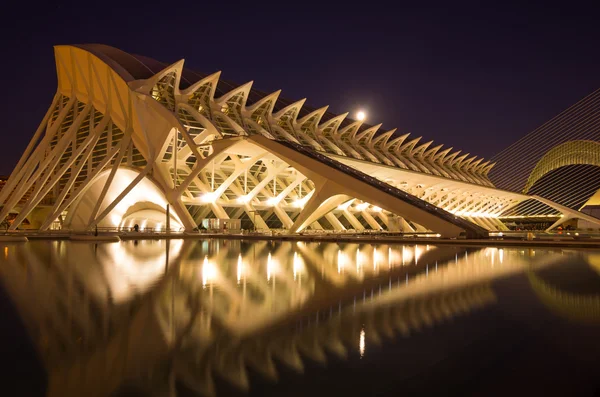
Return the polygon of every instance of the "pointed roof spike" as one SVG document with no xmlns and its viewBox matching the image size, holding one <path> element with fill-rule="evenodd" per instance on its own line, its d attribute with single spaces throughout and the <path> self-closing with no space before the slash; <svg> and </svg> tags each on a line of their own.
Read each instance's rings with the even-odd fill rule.
<svg viewBox="0 0 600 397">
<path fill-rule="evenodd" d="M 278 119 L 290 110 L 295 109 L 295 111 L 294 116 L 292 121 L 295 121 L 299 111 L 306 101 L 306 98 L 303 98 L 283 108 L 273 115 L 273 118 Z"/>
<path fill-rule="evenodd" d="M 490 164 L 490 162 L 489 160 L 483 163 L 478 165 L 474 170 L 477 174 L 481 174 L 483 170 L 486 167 Z"/>
<path fill-rule="evenodd" d="M 356 136 L 356 139 L 359 141 L 363 139 L 366 136 L 369 141 L 380 127 L 381 127 L 382 123 L 381 123 L 374 126 L 368 128 Z"/>
<path fill-rule="evenodd" d="M 431 156 L 434 156 L 443 146 L 443 144 L 441 144 L 429 149 L 424 153 L 422 157 L 425 159 Z"/>
<path fill-rule="evenodd" d="M 350 124 L 337 133 L 338 136 L 341 136 L 347 134 L 347 133 L 351 133 L 351 139 L 353 139 L 355 134 L 363 123 L 362 121 L 355 121 Z"/>
<path fill-rule="evenodd" d="M 336 133 L 337 129 L 343 120 L 348 116 L 349 112 L 348 112 L 341 114 L 330 119 L 318 125 L 318 129 L 322 131 L 329 127 L 331 125 L 335 126 L 334 127 L 332 133 Z"/>
<path fill-rule="evenodd" d="M 410 152 L 415 145 L 422 139 L 422 137 L 418 137 L 404 144 L 398 148 L 398 151 L 402 152 L 405 151 Z"/>
<path fill-rule="evenodd" d="M 452 165 L 452 163 L 455 157 L 459 155 L 462 151 L 460 150 L 456 151 L 451 154 L 445 157 L 444 156 L 443 163 L 441 164 L 448 165 Z"/>
<path fill-rule="evenodd" d="M 467 167 L 467 171 L 472 172 L 476 172 L 478 166 L 483 160 L 483 158 L 479 158 L 478 160 L 471 162 L 469 166 Z"/>
<path fill-rule="evenodd" d="M 248 114 L 252 114 L 254 111 L 262 106 L 267 102 L 270 101 L 272 102 L 270 106 L 269 105 L 268 114 L 270 115 L 279 96 L 281 92 L 281 89 L 265 96 L 257 101 L 253 104 L 249 106 L 245 109 Z"/>
<path fill-rule="evenodd" d="M 409 153 L 413 156 L 416 156 L 423 153 L 425 149 L 427 149 L 433 142 L 432 140 L 417 146 L 419 147 L 413 147 L 412 151 Z"/>
<path fill-rule="evenodd" d="M 165 76 L 170 73 L 175 72 L 174 92 L 176 96 L 180 94 L 179 85 L 184 64 L 185 60 L 182 59 L 166 67 L 159 72 L 155 74 L 147 79 L 139 80 L 135 80 L 128 83 L 129 87 L 134 91 L 141 92 L 145 92 L 150 89 L 161 79 Z"/>
<path fill-rule="evenodd" d="M 241 108 L 243 109 L 247 100 L 250 91 L 254 81 L 250 81 L 237 87 L 228 92 L 217 99 L 215 99 L 215 104 L 221 105 L 226 102 L 231 98 L 241 92 L 245 93 L 241 104 Z"/>
<path fill-rule="evenodd" d="M 301 125 L 303 124 L 311 118 L 316 115 L 318 115 L 316 122 L 318 125 L 318 123 L 322 117 L 329 107 L 329 105 L 325 106 L 311 112 L 297 121 L 297 124 Z"/>
<path fill-rule="evenodd" d="M 375 144 L 379 143 L 381 140 L 381 145 L 385 146 L 390 137 L 394 134 L 397 129 L 394 128 L 394 129 L 387 131 L 375 138 L 372 142 Z"/>
<path fill-rule="evenodd" d="M 473 161 L 474 161 L 479 158 L 477 157 L 479 156 L 475 155 L 463 161 L 461 165 L 466 166 L 471 165 Z"/>
<path fill-rule="evenodd" d="M 455 166 L 459 166 L 459 164 L 471 153 L 467 153 L 463 155 L 462 155 L 454 160 L 451 165 Z"/>
<path fill-rule="evenodd" d="M 216 86 L 222 72 L 218 71 L 214 73 L 207 76 L 202 79 L 191 85 L 187 88 L 181 91 L 181 95 L 191 96 L 195 92 L 202 86 L 212 82 L 211 91 L 211 99 L 215 98 L 214 97 L 214 93 L 216 89 Z"/>
<path fill-rule="evenodd" d="M 458 166 L 462 169 L 466 171 L 468 170 L 469 166 L 477 157 L 478 156 L 475 156 L 468 158 L 461 161 Z"/>
<path fill-rule="evenodd" d="M 411 133 L 407 133 L 405 134 L 400 136 L 387 143 L 385 148 L 389 151 L 395 150 L 394 147 L 394 146 L 398 146 L 402 144 L 410 134 Z"/>
<path fill-rule="evenodd" d="M 434 161 L 438 161 L 441 163 L 445 162 L 444 161 L 444 157 L 454 148 L 452 147 L 445 149 L 442 151 L 435 154 L 433 158 Z"/>
<path fill-rule="evenodd" d="M 488 176 L 487 175 L 493 166 L 495 166 L 496 163 L 493 163 L 487 166 L 487 167 L 483 169 L 482 175 L 484 176 Z"/>
</svg>

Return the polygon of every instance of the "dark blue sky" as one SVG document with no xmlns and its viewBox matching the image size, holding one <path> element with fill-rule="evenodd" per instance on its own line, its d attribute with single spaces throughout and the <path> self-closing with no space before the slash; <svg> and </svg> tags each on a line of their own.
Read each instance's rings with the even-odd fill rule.
<svg viewBox="0 0 600 397">
<path fill-rule="evenodd" d="M 282 88 L 284 97 L 295 99 L 306 98 L 312 106 L 328 105 L 336 113 L 366 108 L 369 123 L 383 123 L 385 128 L 395 128 L 477 155 L 490 157 L 600 86 L 600 25 L 597 21 L 597 10 L 569 3 L 567 7 L 498 4 L 485 6 L 463 5 L 453 2 L 441 7 L 430 3 L 423 7 L 395 5 L 391 2 L 344 3 L 335 6 L 325 3 L 292 2 L 269 6 L 251 1 L 238 6 L 234 2 L 172 1 L 157 7 L 148 2 L 133 4 L 78 1 L 39 5 L 31 2 L 13 3 L 3 10 L 2 36 L 2 125 L 0 132 L 5 150 L 0 159 L 0 174 L 10 173 L 48 107 L 56 88 L 52 46 L 57 44 L 102 43 L 167 62 L 185 58 L 187 67 L 207 73 L 222 70 L 224 78 L 242 83 L 254 79 L 255 87 L 268 92 Z"/>
</svg>

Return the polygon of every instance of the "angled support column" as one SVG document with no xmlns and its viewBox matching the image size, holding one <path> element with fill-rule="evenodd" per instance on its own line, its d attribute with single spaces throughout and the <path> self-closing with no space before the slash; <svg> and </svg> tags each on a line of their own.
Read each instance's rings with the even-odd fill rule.
<svg viewBox="0 0 600 397">
<path fill-rule="evenodd" d="M 33 157 L 32 153 L 34 149 L 40 147 L 41 143 L 36 147 L 41 136 L 47 126 L 49 118 L 52 112 L 57 106 L 60 95 L 57 91 L 54 97 L 52 104 L 48 109 L 43 119 L 30 142 L 26 148 L 25 152 L 21 156 L 20 160 L 14 168 L 15 171 L 19 170 L 15 175 L 11 175 L 4 188 L 0 192 L 0 205 L 8 195 L 14 188 L 16 184 L 21 177 L 22 171 L 27 161 Z"/>
<path fill-rule="evenodd" d="M 293 223 L 292 219 L 291 219 L 285 211 L 278 206 L 274 206 L 273 210 L 277 217 L 279 218 L 283 225 L 286 229 L 290 229 L 292 227 Z"/>
<path fill-rule="evenodd" d="M 20 185 L 16 187 L 14 194 L 10 198 L 0 213 L 0 219 L 4 219 L 10 209 L 14 207 L 22 197 L 34 184 L 38 187 L 34 188 L 36 191 L 41 189 L 59 162 L 66 148 L 73 142 L 73 138 L 86 115 L 90 112 L 91 107 L 88 103 L 84 108 L 73 122 L 73 123 L 59 140 L 48 156 L 30 166 L 36 169 L 34 175 L 25 181 L 21 181 Z M 35 168 L 38 163 L 40 164 Z"/>
<path fill-rule="evenodd" d="M 221 158 L 225 158 L 227 155 L 224 151 L 240 141 L 239 140 L 233 139 L 228 139 L 226 140 L 221 140 L 213 143 L 213 153 L 205 158 L 201 158 L 197 157 L 196 163 L 194 168 L 182 183 L 174 190 L 172 194 L 180 196 L 202 170 L 211 162 Z"/>
<path fill-rule="evenodd" d="M 484 225 L 482 226 L 491 231 L 498 230 L 497 226 L 492 223 L 491 218 L 484 217 L 481 217 L 481 220 Z"/>
<path fill-rule="evenodd" d="M 377 215 L 379 219 L 383 222 L 388 229 L 389 229 L 389 217 L 385 214 L 383 212 L 379 212 Z"/>
<path fill-rule="evenodd" d="M 377 230 L 382 229 L 381 225 L 375 220 L 371 214 L 366 211 L 363 211 L 361 214 L 363 217 L 367 222 L 373 229 L 373 230 Z"/>
<path fill-rule="evenodd" d="M 40 186 L 40 190 L 33 196 L 29 199 L 27 204 L 19 214 L 11 226 L 16 228 L 29 214 L 47 194 L 59 181 L 66 171 L 70 169 L 71 175 L 61 192 L 58 199 L 62 200 L 76 179 L 91 153 L 99 137 L 96 135 L 90 135 L 80 146 L 71 157 L 55 175 L 44 186 Z M 82 158 L 78 159 L 81 154 Z"/>
<path fill-rule="evenodd" d="M 320 190 L 310 203 L 313 211 L 319 210 L 321 217 L 334 208 L 326 199 L 338 194 L 370 203 L 397 215 L 408 216 L 416 223 L 424 225 L 427 229 L 435 231 L 445 237 L 451 237 L 458 236 L 466 227 L 475 233 L 480 233 L 483 229 L 479 226 L 452 217 L 448 214 L 436 213 L 429 208 L 429 204 L 408 193 L 405 198 L 394 188 L 374 183 L 365 175 L 358 177 L 345 170 L 343 164 L 334 164 L 315 153 L 306 153 L 293 146 L 270 140 L 259 135 L 252 135 L 248 140 L 269 151 L 312 180 L 319 189 L 323 189 L 322 184 L 326 183 L 327 191 Z M 293 231 L 301 230 L 307 226 L 306 221 L 319 219 L 314 216 L 303 212 L 301 217 L 295 222 Z M 326 204 L 330 207 L 327 212 L 321 208 L 319 203 Z"/>
<path fill-rule="evenodd" d="M 316 186 L 314 192 L 297 218 L 291 228 L 291 232 L 298 232 L 303 230 L 323 216 L 335 208 L 340 204 L 348 200 L 350 198 L 345 195 L 339 195 L 324 182 L 320 183 L 313 181 Z"/>
<path fill-rule="evenodd" d="M 118 150 L 119 146 L 115 146 L 111 152 L 97 165 L 95 170 L 80 184 L 76 191 L 72 192 L 68 199 L 64 200 L 60 205 L 51 215 L 46 218 L 46 220 L 40 229 L 45 231 L 55 219 L 67 208 L 74 202 L 75 202 L 84 191 L 88 184 L 92 181 L 104 170 L 106 166 L 116 154 Z"/>
<path fill-rule="evenodd" d="M 22 165 L 15 168 L 9 179 L 4 187 L 0 192 L 0 204 L 4 203 L 10 193 L 19 194 L 13 191 L 21 184 L 27 182 L 34 171 L 36 166 L 44 160 L 44 152 L 47 148 L 56 131 L 72 107 L 75 102 L 75 97 L 73 94 L 66 105 L 60 111 L 57 118 L 48 129 L 48 123 L 42 123 L 46 130 L 44 136 L 24 162 L 24 157 L 18 162 Z M 41 124 L 33 139 L 28 146 L 27 151 L 36 140 L 44 129 Z M 0 214 L 0 219 L 4 218 Z"/>
<path fill-rule="evenodd" d="M 346 230 L 346 229 L 333 212 L 330 212 L 325 215 L 325 217 L 329 222 L 335 229 L 336 230 Z"/>
<path fill-rule="evenodd" d="M 169 203 L 172 207 L 173 210 L 177 215 L 182 222 L 184 227 L 186 231 L 191 231 L 197 226 L 193 219 L 181 201 L 181 199 L 177 199 L 177 200 L 173 202 L 169 201 Z"/>
<path fill-rule="evenodd" d="M 417 223 L 415 223 L 415 226 L 416 232 L 425 233 L 430 231 L 421 225 Z"/>
<path fill-rule="evenodd" d="M 255 210 L 253 206 L 249 203 L 245 203 L 244 208 L 245 206 L 245 211 L 249 218 L 250 218 L 257 229 L 268 229 L 268 226 L 265 221 L 260 215 L 257 210 Z"/>
<path fill-rule="evenodd" d="M 413 232 L 418 231 L 410 225 L 404 218 L 405 217 L 399 217 L 400 221 L 401 228 L 402 232 Z"/>
<path fill-rule="evenodd" d="M 364 230 L 364 227 L 352 213 L 348 211 L 347 207 L 346 209 L 344 209 L 342 213 L 343 215 L 350 223 L 355 230 Z"/>
<path fill-rule="evenodd" d="M 113 165 L 108 178 L 103 188 L 98 200 L 93 209 L 91 213 L 89 218 L 88 223 L 91 223 L 95 218 L 99 210 L 100 206 L 103 201 L 106 194 L 111 185 L 115 175 L 126 152 L 128 147 L 131 140 L 131 131 L 127 131 L 123 140 L 118 144 L 119 152 L 116 160 Z"/>
</svg>

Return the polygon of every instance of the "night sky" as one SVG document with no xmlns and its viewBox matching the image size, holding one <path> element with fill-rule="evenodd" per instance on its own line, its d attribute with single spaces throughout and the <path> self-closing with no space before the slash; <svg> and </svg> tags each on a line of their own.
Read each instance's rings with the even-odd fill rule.
<svg viewBox="0 0 600 397">
<path fill-rule="evenodd" d="M 207 73 L 221 70 L 223 78 L 241 83 L 253 80 L 256 88 L 269 92 L 282 89 L 282 96 L 292 99 L 308 98 L 308 104 L 317 107 L 327 105 L 336 113 L 366 109 L 369 124 L 383 123 L 385 129 L 394 128 L 480 156 L 490 157 L 600 86 L 600 25 L 597 20 L 598 11 L 569 4 L 569 8 L 523 8 L 533 6 L 459 6 L 453 1 L 442 7 L 416 8 L 369 1 L 330 6 L 325 3 L 287 2 L 274 6 L 261 6 L 257 1 L 237 5 L 233 2 L 205 2 L 198 0 L 188 3 L 181 1 L 162 2 L 158 9 L 150 2 L 128 5 L 124 2 L 114 2 L 118 7 L 107 7 L 105 2 L 43 3 L 19 1 L 3 6 L 1 27 L 2 73 L 1 128 L 3 154 L 0 158 L 0 175 L 10 173 L 46 111 L 56 90 L 56 79 L 52 45 L 58 44 L 103 43 L 169 63 L 185 58 L 187 67 Z"/>
</svg>

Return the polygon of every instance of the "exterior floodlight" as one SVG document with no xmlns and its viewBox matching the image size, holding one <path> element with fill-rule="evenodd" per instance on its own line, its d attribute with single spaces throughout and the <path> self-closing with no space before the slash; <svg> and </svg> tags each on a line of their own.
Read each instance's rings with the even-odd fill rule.
<svg viewBox="0 0 600 397">
<path fill-rule="evenodd" d="M 365 112 L 361 110 L 362 111 L 358 111 L 356 115 L 357 120 L 362 121 L 364 121 L 366 117 L 366 113 Z"/>
</svg>

